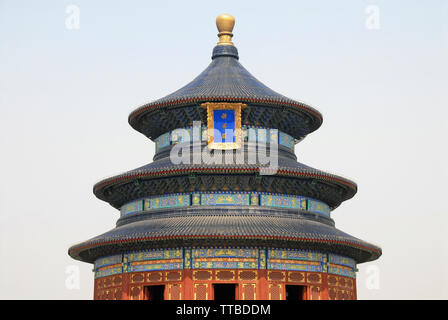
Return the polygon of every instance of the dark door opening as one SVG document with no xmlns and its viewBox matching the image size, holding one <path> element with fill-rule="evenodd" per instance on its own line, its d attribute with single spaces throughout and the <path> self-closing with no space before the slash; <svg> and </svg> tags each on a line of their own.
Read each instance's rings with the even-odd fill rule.
<svg viewBox="0 0 448 320">
<path fill-rule="evenodd" d="M 147 286 L 146 289 L 146 299 L 148 300 L 155 301 L 159 301 L 164 300 L 164 296 L 165 286 L 163 285 L 155 285 L 153 286 Z"/>
<path fill-rule="evenodd" d="M 286 285 L 286 300 L 306 300 L 306 288 L 305 286 L 293 285 Z"/>
<path fill-rule="evenodd" d="M 214 294 L 214 300 L 223 300 L 232 301 L 236 300 L 236 284 L 213 284 Z"/>
</svg>

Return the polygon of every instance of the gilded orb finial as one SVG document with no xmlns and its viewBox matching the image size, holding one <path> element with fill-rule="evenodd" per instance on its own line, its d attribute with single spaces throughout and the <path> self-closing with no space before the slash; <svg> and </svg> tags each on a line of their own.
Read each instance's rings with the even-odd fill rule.
<svg viewBox="0 0 448 320">
<path fill-rule="evenodd" d="M 235 22 L 235 18 L 232 15 L 228 14 L 220 14 L 216 19 L 216 24 L 219 32 L 218 36 L 220 41 L 216 44 L 219 45 L 233 45 L 232 39 L 233 35 L 232 33 Z"/>
</svg>

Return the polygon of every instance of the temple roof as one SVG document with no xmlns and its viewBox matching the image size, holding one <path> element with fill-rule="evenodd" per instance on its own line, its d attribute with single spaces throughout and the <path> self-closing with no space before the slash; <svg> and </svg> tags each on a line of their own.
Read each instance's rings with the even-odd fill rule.
<svg viewBox="0 0 448 320">
<path fill-rule="evenodd" d="M 333 209 L 340 205 L 340 203 L 353 197 L 357 191 L 356 183 L 343 177 L 316 169 L 296 161 L 295 157 L 287 156 L 290 152 L 279 152 L 277 171 L 272 175 L 260 175 L 260 185 L 256 187 L 248 180 L 250 176 L 259 175 L 261 166 L 259 163 L 249 164 L 246 158 L 243 164 L 226 164 L 224 160 L 219 164 L 207 164 L 202 162 L 198 164 L 182 164 L 174 165 L 168 156 L 133 170 L 99 181 L 93 188 L 95 195 L 100 199 L 108 202 L 113 206 L 118 208 L 127 202 L 145 196 L 188 191 L 198 191 L 202 187 L 210 189 L 206 184 L 215 184 L 218 191 L 225 184 L 231 190 L 236 186 L 240 190 L 244 190 L 244 186 L 266 192 L 286 193 L 298 195 L 306 195 L 325 202 Z M 225 182 L 217 176 L 234 177 Z M 190 180 L 191 174 L 197 177 L 194 186 Z M 206 176 L 206 181 L 202 181 L 202 176 Z"/>
<path fill-rule="evenodd" d="M 248 117 L 246 124 L 253 125 L 259 125 L 269 128 L 276 128 L 281 129 L 298 139 L 302 138 L 307 134 L 319 128 L 322 123 L 322 116 L 317 110 L 306 104 L 286 97 L 274 91 L 259 81 L 244 68 L 238 61 L 238 51 L 236 47 L 228 45 L 224 46 L 219 45 L 214 48 L 210 65 L 190 83 L 178 90 L 162 98 L 139 107 L 129 115 L 129 122 L 133 128 L 153 139 L 168 130 L 187 126 L 194 120 L 204 120 L 199 110 L 189 110 L 184 113 L 174 112 L 171 108 L 183 108 L 209 101 L 219 101 L 226 102 L 230 101 L 247 103 L 257 109 L 258 117 Z M 162 108 L 164 113 L 171 112 L 170 116 L 160 118 L 160 115 L 150 114 Z M 285 117 L 282 124 L 281 117 L 282 111 Z M 156 127 L 151 123 L 157 123 Z"/>
<path fill-rule="evenodd" d="M 121 217 L 114 229 L 71 247 L 68 252 L 73 258 L 92 263 L 98 258 L 119 253 L 157 248 L 216 246 L 245 246 L 307 249 L 338 254 L 355 259 L 357 263 L 375 260 L 381 255 L 381 248 L 356 238 L 337 229 L 330 217 L 321 217 L 302 210 L 291 210 L 287 208 L 268 208 L 260 206 L 223 206 L 219 208 L 206 206 L 190 206 L 186 208 L 167 208 L 143 211 L 130 217 Z M 175 164 L 169 159 L 173 145 L 164 146 L 156 154 L 152 163 L 100 181 L 94 187 L 94 195 L 117 208 L 131 201 L 154 195 L 202 191 L 252 191 L 304 196 L 324 202 L 334 209 L 357 192 L 357 185 L 351 180 L 315 169 L 299 162 L 291 149 L 279 145 L 276 171 L 272 174 L 261 174 L 262 163 L 253 163 L 248 160 L 255 150 L 249 149 L 249 143 L 241 149 L 247 155 L 241 163 L 233 162 L 206 163 L 202 156 L 200 161 L 186 164 Z M 142 106 L 131 113 L 128 120 L 132 127 L 152 139 L 172 130 L 192 126 L 193 121 L 207 122 L 207 111 L 199 105 L 204 102 L 241 102 L 248 105 L 241 112 L 241 121 L 243 125 L 265 128 L 275 128 L 299 140 L 322 125 L 322 115 L 312 107 L 284 96 L 270 89 L 249 73 L 239 62 L 238 51 L 231 41 L 234 20 L 224 19 L 218 25 L 220 39 L 213 51 L 211 64 L 189 84 L 165 97 Z M 265 149 L 271 153 L 271 147 Z"/>
<path fill-rule="evenodd" d="M 277 213 L 273 214 L 261 213 L 256 210 L 238 208 L 236 209 L 204 210 L 193 209 L 188 212 L 184 210 L 177 213 L 171 210 L 163 214 L 153 214 L 143 220 L 125 224 L 117 227 L 105 233 L 70 248 L 69 253 L 73 258 L 90 262 L 103 255 L 109 255 L 119 252 L 164 247 L 207 245 L 208 241 L 217 246 L 220 240 L 228 244 L 233 241 L 237 245 L 282 245 L 290 248 L 294 247 L 334 252 L 353 258 L 359 263 L 374 260 L 381 255 L 381 249 L 374 245 L 358 239 L 339 230 L 330 225 L 295 215 Z"/>
<path fill-rule="evenodd" d="M 213 51 L 212 61 L 208 67 L 192 81 L 185 86 L 171 94 L 154 102 L 157 104 L 164 102 L 182 99 L 197 99 L 218 98 L 223 98 L 239 100 L 261 99 L 276 101 L 277 103 L 300 104 L 300 103 L 290 99 L 272 90 L 259 81 L 244 68 L 238 61 L 238 52 L 236 47 L 230 46 L 216 46 Z"/>
</svg>

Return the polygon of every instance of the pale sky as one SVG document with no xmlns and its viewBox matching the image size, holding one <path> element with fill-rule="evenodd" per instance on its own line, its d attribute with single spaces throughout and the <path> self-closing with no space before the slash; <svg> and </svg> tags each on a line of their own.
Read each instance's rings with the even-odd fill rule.
<svg viewBox="0 0 448 320">
<path fill-rule="evenodd" d="M 113 228 L 120 212 L 93 196 L 92 187 L 99 180 L 152 162 L 154 143 L 128 126 L 127 117 L 138 106 L 171 93 L 189 82 L 209 65 L 212 50 L 217 41 L 215 19 L 220 13 L 229 13 L 236 17 L 233 40 L 239 51 L 240 61 L 257 79 L 283 95 L 310 104 L 324 115 L 324 124 L 295 147 L 298 160 L 313 167 L 352 179 L 358 184 L 358 194 L 331 213 L 337 228 L 382 247 L 383 255 L 378 261 L 358 265 L 358 299 L 448 299 L 448 239 L 447 170 L 448 64 L 448 1 L 378 1 L 168 1 L 38 1 L 0 0 L 0 256 L 0 299 L 91 299 L 93 295 L 92 265 L 73 260 L 66 254 L 69 247 Z M 67 269 L 76 266 L 80 272 L 80 289 L 66 288 Z M 79 29 L 67 29 L 68 5 L 79 7 Z M 370 5 L 380 13 L 372 30 Z M 369 276 L 378 271 L 379 285 L 372 287 Z"/>
</svg>

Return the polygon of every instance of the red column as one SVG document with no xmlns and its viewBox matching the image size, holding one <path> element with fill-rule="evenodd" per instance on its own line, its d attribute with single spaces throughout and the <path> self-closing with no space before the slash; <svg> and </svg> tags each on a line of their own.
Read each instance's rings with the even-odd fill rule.
<svg viewBox="0 0 448 320">
<path fill-rule="evenodd" d="M 267 270 L 263 269 L 259 269 L 261 270 L 258 270 L 258 278 L 256 291 L 257 293 L 257 300 L 268 300 L 268 290 L 269 292 L 267 277 Z"/>
<path fill-rule="evenodd" d="M 98 290 L 97 286 L 98 288 L 98 281 L 99 281 L 98 279 L 94 279 L 94 288 L 93 299 L 95 300 L 99 299 L 97 297 Z"/>
<path fill-rule="evenodd" d="M 133 274 L 127 273 L 123 273 L 122 276 L 122 300 L 128 300 L 130 299 L 129 295 L 130 287 L 130 276 Z"/>
<path fill-rule="evenodd" d="M 193 300 L 194 298 L 194 292 L 192 274 L 192 270 L 190 269 L 185 269 L 183 272 L 183 279 L 182 286 L 183 286 L 182 290 L 183 294 L 182 296 L 182 300 Z"/>
<path fill-rule="evenodd" d="M 328 280 L 327 273 L 321 273 L 322 279 L 321 296 L 320 295 L 321 300 L 329 300 L 328 289 Z"/>
</svg>

